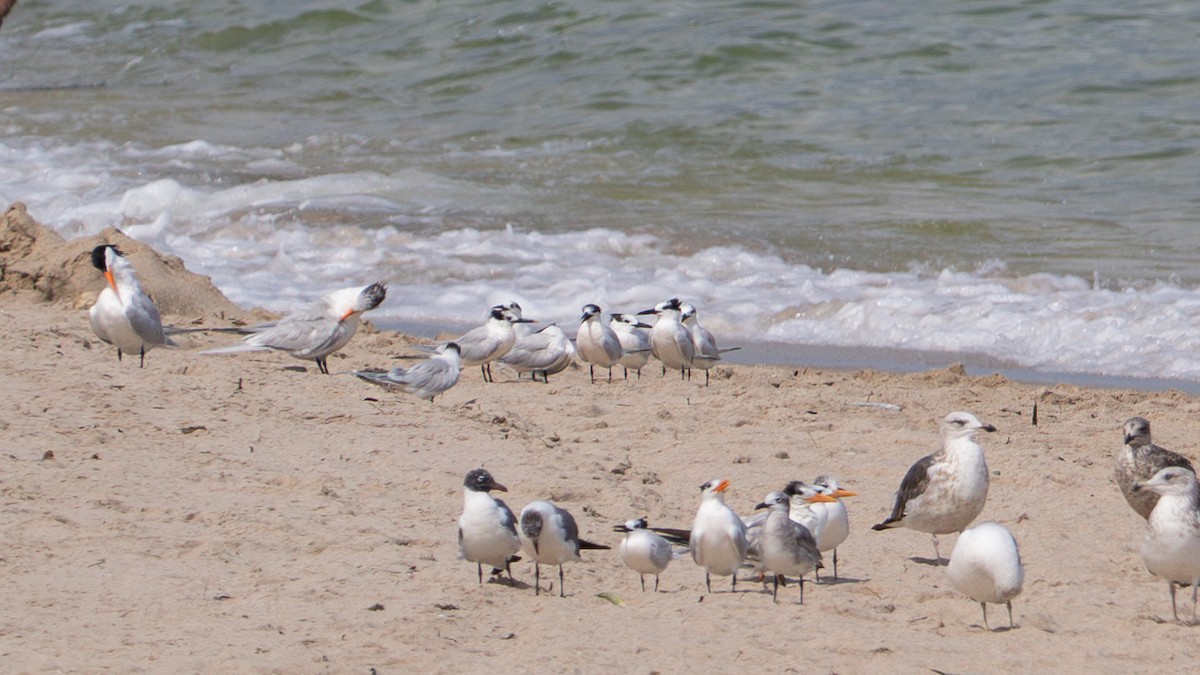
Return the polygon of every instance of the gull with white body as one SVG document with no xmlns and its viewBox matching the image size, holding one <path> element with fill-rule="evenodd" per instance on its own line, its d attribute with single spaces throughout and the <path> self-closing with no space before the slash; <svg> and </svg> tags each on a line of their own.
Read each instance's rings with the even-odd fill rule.
<svg viewBox="0 0 1200 675">
<path fill-rule="evenodd" d="M 994 432 L 996 427 L 981 422 L 972 414 L 965 412 L 952 412 L 941 421 L 942 448 L 935 453 L 925 456 L 912 465 L 902 480 L 891 515 L 871 529 L 880 530 L 902 527 L 932 534 L 935 551 L 935 564 L 941 564 L 938 535 L 961 532 L 981 513 L 986 502 L 990 478 L 983 451 L 974 438 L 979 431 Z"/>
<path fill-rule="evenodd" d="M 1176 601 L 1175 584 L 1191 585 L 1193 606 L 1191 624 L 1197 621 L 1197 591 L 1200 586 L 1200 486 L 1195 473 L 1187 467 L 1170 466 L 1159 470 L 1149 481 L 1133 483 L 1133 491 L 1147 490 L 1158 494 L 1159 498 L 1147 522 L 1146 532 L 1141 548 L 1141 555 L 1149 572 L 1168 582 L 1174 619 L 1179 622 Z"/>
<path fill-rule="evenodd" d="M 481 468 L 469 471 L 464 480 L 464 508 L 458 520 L 458 540 L 461 558 L 470 562 L 476 562 L 480 584 L 483 584 L 483 564 L 493 567 L 492 575 L 507 571 L 510 582 L 512 578 L 510 565 L 520 548 L 515 516 L 505 502 L 491 495 L 492 490 L 506 492 L 508 488 L 496 482 L 487 470 Z"/>
<path fill-rule="evenodd" d="M 975 525 L 963 531 L 956 540 L 947 569 L 947 573 L 955 589 L 978 602 L 982 608 L 984 627 L 990 630 L 987 618 L 987 603 L 1005 604 L 1008 611 L 1010 628 L 1014 627 L 1012 612 L 1012 599 L 1022 592 L 1024 572 L 1016 540 L 1006 528 L 994 522 L 986 521 Z"/>
<path fill-rule="evenodd" d="M 576 522 L 569 512 L 548 501 L 540 500 L 527 504 L 520 514 L 520 534 L 522 547 L 535 563 L 535 595 L 540 594 L 540 564 L 559 565 L 560 597 L 565 597 L 563 563 L 581 561 L 580 549 L 608 550 L 609 546 L 591 543 L 580 538 Z"/>
</svg>

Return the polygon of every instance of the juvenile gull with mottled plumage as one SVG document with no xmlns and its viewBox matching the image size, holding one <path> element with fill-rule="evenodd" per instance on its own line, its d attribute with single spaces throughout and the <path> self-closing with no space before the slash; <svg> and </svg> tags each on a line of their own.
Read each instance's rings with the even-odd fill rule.
<svg viewBox="0 0 1200 675">
<path fill-rule="evenodd" d="M 1194 472 L 1194 468 L 1187 458 L 1152 443 L 1150 422 L 1146 418 L 1134 416 L 1123 424 L 1124 440 L 1124 447 L 1118 455 L 1115 470 L 1115 478 L 1128 504 L 1145 519 L 1149 518 L 1159 498 L 1158 494 L 1149 490 L 1134 491 L 1133 487 L 1135 483 L 1148 481 L 1161 469 L 1171 466 L 1184 467 Z"/>
<path fill-rule="evenodd" d="M 982 449 L 973 438 L 978 431 L 994 432 L 996 427 L 981 422 L 972 414 L 965 412 L 952 412 L 941 421 L 942 449 L 917 461 L 904 475 L 891 516 L 871 529 L 878 530 L 903 527 L 932 534 L 935 551 L 935 562 L 939 565 L 941 560 L 937 535 L 961 532 L 981 513 L 986 502 L 989 484 L 989 474 Z"/>
</svg>

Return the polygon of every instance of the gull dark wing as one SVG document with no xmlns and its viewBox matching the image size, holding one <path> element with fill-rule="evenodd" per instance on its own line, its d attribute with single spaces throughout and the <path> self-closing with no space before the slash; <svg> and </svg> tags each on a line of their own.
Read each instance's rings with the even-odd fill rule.
<svg viewBox="0 0 1200 675">
<path fill-rule="evenodd" d="M 931 454 L 922 458 L 912 465 L 904 477 L 896 497 L 896 501 L 891 515 L 883 522 L 873 526 L 872 530 L 881 530 L 896 526 L 895 524 L 902 520 L 908 502 L 920 496 L 926 489 L 929 478 L 928 472 L 930 467 L 934 462 L 935 456 Z"/>
</svg>

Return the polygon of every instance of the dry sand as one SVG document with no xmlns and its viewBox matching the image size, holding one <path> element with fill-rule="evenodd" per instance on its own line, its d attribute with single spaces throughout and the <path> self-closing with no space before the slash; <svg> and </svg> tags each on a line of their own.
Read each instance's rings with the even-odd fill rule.
<svg viewBox="0 0 1200 675">
<path fill-rule="evenodd" d="M 228 335 L 179 336 L 180 348 L 153 350 L 142 369 L 95 338 L 74 296 L 9 284 L 0 296 L 2 469 L 0 654 L 6 672 L 663 672 L 994 672 L 1018 670 L 1181 671 L 1196 667 L 1200 628 L 1172 624 L 1166 584 L 1146 573 L 1138 553 L 1144 523 L 1124 502 L 1111 476 L 1124 419 L 1137 414 L 1151 418 L 1159 444 L 1199 459 L 1200 400 L 1176 391 L 1133 391 L 1022 384 L 999 376 L 969 377 L 957 366 L 914 375 L 754 366 L 718 367 L 711 387 L 647 373 L 639 380 L 590 385 L 585 371 L 567 371 L 546 384 L 509 379 L 486 385 L 475 368 L 434 404 L 375 388 L 346 374 L 409 352 L 407 337 L 364 330 L 331 363 L 332 377 L 280 353 L 200 357 L 198 349 L 231 341 Z M 476 582 L 475 565 L 458 560 L 455 533 L 465 472 L 482 465 L 510 488 L 506 498 L 515 511 L 532 499 L 550 498 L 574 513 L 585 538 L 617 546 L 613 525 L 638 515 L 664 526 L 689 527 L 705 480 L 730 478 L 729 504 L 742 513 L 789 479 L 831 473 L 861 495 L 849 500 L 852 534 L 839 551 L 841 582 L 809 585 L 801 607 L 795 585 L 781 590 L 780 603 L 750 580 L 731 593 L 724 578 L 707 595 L 702 572 L 685 557 L 662 574 L 662 593 L 644 593 L 613 551 L 585 552 L 585 562 L 566 566 L 566 598 L 553 592 L 534 597 L 530 562 L 514 564 L 518 585 Z M 993 472 L 990 498 L 981 518 L 997 520 L 1015 532 L 1026 566 L 1025 592 L 1015 600 L 1016 630 L 985 631 L 976 604 L 953 591 L 943 569 L 922 562 L 933 554 L 929 536 L 907 530 L 869 531 L 888 512 L 901 477 L 911 462 L 938 447 L 937 420 L 961 408 L 1000 428 L 980 438 Z M 229 308 L 166 312 L 170 323 L 212 322 Z M 8 283 L 14 266 L 11 247 L 0 246 Z M 992 626 L 1007 625 L 1003 607 L 992 607 Z M 170 307 L 164 292 L 147 278 L 146 287 Z M 402 287 L 387 302 L 403 304 Z M 623 606 L 597 596 L 615 593 Z"/>
</svg>

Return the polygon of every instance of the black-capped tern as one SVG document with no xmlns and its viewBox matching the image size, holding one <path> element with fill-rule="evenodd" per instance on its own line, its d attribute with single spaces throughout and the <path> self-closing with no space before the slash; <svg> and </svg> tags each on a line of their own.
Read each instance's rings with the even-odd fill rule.
<svg viewBox="0 0 1200 675">
<path fill-rule="evenodd" d="M 145 352 L 155 347 L 175 344 L 165 335 L 158 308 L 155 303 L 142 289 L 133 267 L 116 246 L 106 244 L 95 247 L 91 254 L 92 265 L 103 273 L 107 283 L 89 312 L 90 323 L 95 334 L 103 341 L 116 347 L 119 361 L 124 353 L 140 356 L 140 367 L 144 367 Z"/>
</svg>

